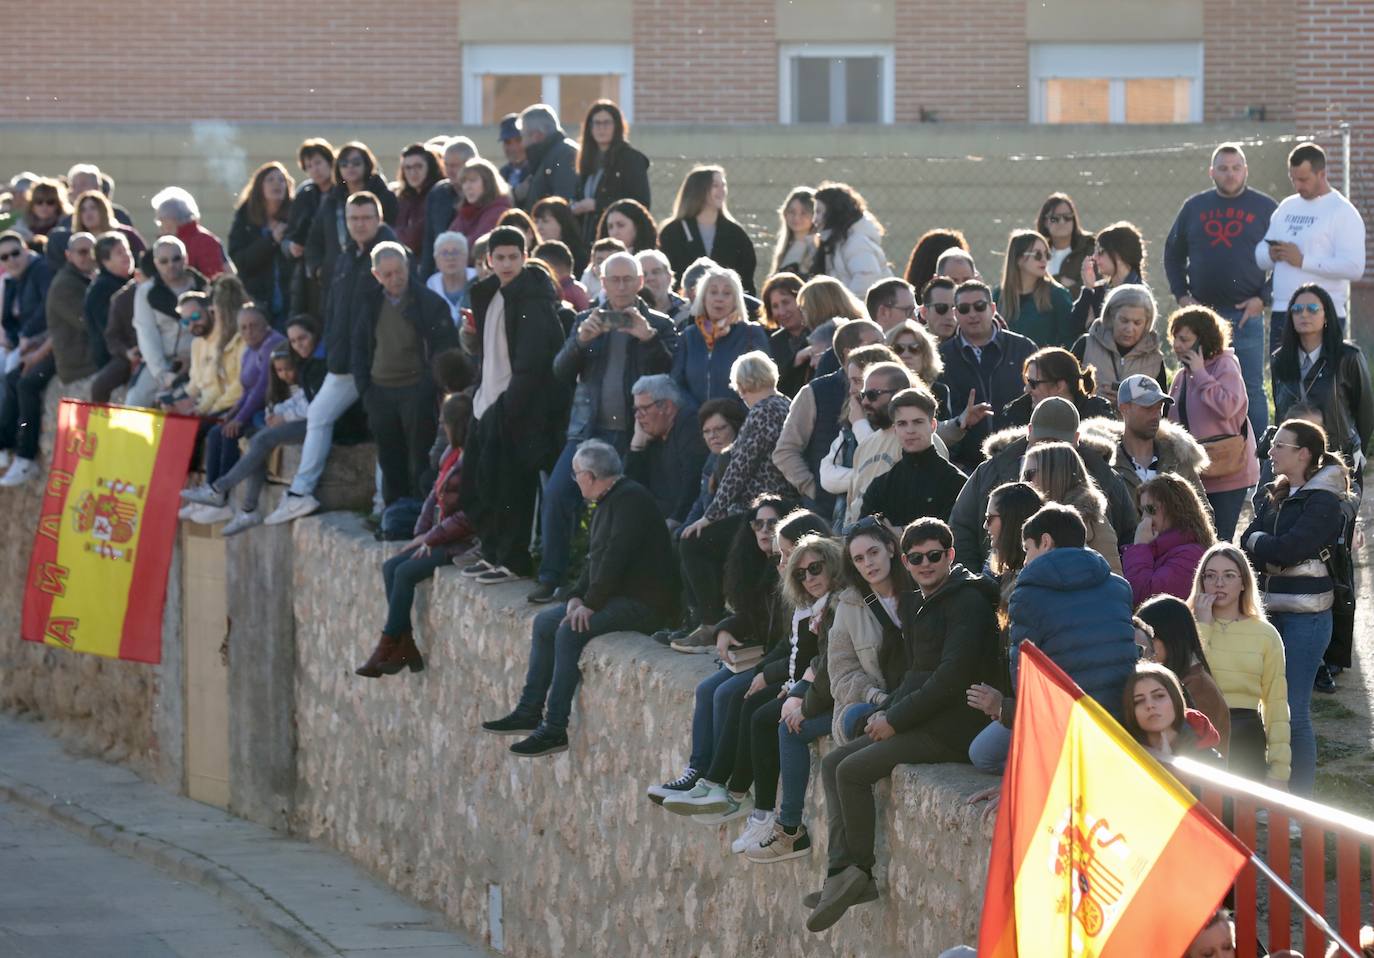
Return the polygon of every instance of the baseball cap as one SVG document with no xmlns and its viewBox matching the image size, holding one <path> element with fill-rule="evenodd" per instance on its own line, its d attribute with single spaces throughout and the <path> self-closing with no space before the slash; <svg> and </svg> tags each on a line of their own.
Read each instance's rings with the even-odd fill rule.
<svg viewBox="0 0 1374 958">
<path fill-rule="evenodd" d="M 1079 426 L 1080 418 L 1077 410 L 1072 403 L 1058 396 L 1045 398 L 1033 409 L 1028 430 L 1028 439 L 1032 441 L 1060 441 L 1074 443 Z"/>
<path fill-rule="evenodd" d="M 1173 402 L 1172 398 L 1166 394 L 1154 378 L 1143 374 L 1136 374 L 1128 377 L 1119 384 L 1118 391 L 1118 403 L 1151 406 L 1162 401 L 1167 409 Z"/>
<path fill-rule="evenodd" d="M 521 138 L 521 133 L 518 127 L 518 114 L 511 113 L 502 118 L 500 124 L 499 141 L 504 142 L 508 140 Z"/>
</svg>

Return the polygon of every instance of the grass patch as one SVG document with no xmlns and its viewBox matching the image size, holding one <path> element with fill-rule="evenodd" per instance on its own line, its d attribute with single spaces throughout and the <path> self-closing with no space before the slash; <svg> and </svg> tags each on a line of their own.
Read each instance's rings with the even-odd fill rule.
<svg viewBox="0 0 1374 958">
<path fill-rule="evenodd" d="M 1322 735 L 1317 735 L 1316 740 L 1318 764 L 1325 764 L 1347 760 L 1355 757 L 1365 750 L 1367 746 L 1330 739 Z"/>
<path fill-rule="evenodd" d="M 1311 704 L 1311 711 L 1314 716 L 1337 721 L 1356 719 L 1360 717 L 1357 712 L 1336 699 L 1328 697 L 1314 698 Z"/>
</svg>

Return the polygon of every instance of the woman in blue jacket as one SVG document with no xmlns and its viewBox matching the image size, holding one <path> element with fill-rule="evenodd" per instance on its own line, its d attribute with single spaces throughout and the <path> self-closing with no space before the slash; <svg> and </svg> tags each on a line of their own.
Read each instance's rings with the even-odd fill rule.
<svg viewBox="0 0 1374 958">
<path fill-rule="evenodd" d="M 738 357 L 753 350 L 769 351 L 767 334 L 762 326 L 748 320 L 741 281 L 736 271 L 717 266 L 708 270 L 698 284 L 696 297 L 691 310 L 692 323 L 684 329 L 673 363 L 672 378 L 697 406 L 711 399 L 736 396 L 730 385 L 730 368 Z"/>
</svg>

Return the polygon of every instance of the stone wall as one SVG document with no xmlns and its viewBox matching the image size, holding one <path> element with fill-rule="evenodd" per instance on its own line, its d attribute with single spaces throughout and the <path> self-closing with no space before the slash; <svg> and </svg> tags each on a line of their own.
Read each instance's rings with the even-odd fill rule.
<svg viewBox="0 0 1374 958">
<path fill-rule="evenodd" d="M 751 865 L 728 850 L 743 823 L 709 828 L 652 806 L 642 791 L 685 765 L 693 687 L 712 667 L 706 657 L 681 656 L 636 635 L 620 634 L 592 641 L 582 660 L 584 680 L 574 708 L 571 751 L 549 760 L 515 760 L 505 750 L 511 740 L 480 733 L 479 721 L 505 713 L 518 694 L 527 658 L 530 613 L 520 585 L 479 588 L 447 568 L 421 593 L 416 612 L 417 640 L 427 656 L 427 670 L 369 681 L 352 674 L 375 640 L 384 612 L 379 566 L 392 549 L 373 542 L 353 515 L 333 514 L 296 523 L 294 580 L 297 657 L 298 830 L 341 850 L 476 935 L 490 935 L 490 886 L 499 885 L 506 953 L 525 956 L 806 954 L 811 955 L 932 955 L 956 943 L 974 941 L 991 830 L 962 799 L 991 780 L 963 766 L 901 769 L 892 784 L 879 788 L 882 901 L 857 909 L 823 937 L 806 933 L 800 895 L 819 887 L 824 871 L 824 811 L 815 767 L 806 812 L 820 846 L 810 859 L 770 866 Z"/>
</svg>

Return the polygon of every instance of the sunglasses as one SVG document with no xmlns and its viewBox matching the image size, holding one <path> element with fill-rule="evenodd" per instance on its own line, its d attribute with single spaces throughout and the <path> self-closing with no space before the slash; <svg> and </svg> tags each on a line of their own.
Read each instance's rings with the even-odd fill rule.
<svg viewBox="0 0 1374 958">
<path fill-rule="evenodd" d="M 1075 218 L 1070 214 L 1050 214 L 1045 217 L 1046 222 L 1049 224 L 1072 223 Z"/>
<path fill-rule="evenodd" d="M 756 518 L 750 521 L 750 527 L 756 532 L 770 531 L 776 528 L 778 520 L 775 518 Z"/>
<path fill-rule="evenodd" d="M 365 166 L 365 160 L 362 156 L 353 155 L 345 158 L 341 158 L 338 162 L 341 167 L 361 166 Z"/>
<path fill-rule="evenodd" d="M 926 307 L 933 311 L 938 315 L 942 316 L 948 313 L 952 307 L 952 304 L 944 303 L 926 303 Z"/>
<path fill-rule="evenodd" d="M 154 262 L 158 265 L 169 265 L 183 261 L 184 257 L 180 255 L 176 255 L 166 258 L 157 258 Z"/>
<path fill-rule="evenodd" d="M 1305 303 L 1301 304 L 1293 304 L 1290 308 L 1290 312 L 1295 315 L 1303 313 L 1304 311 L 1311 315 L 1315 315 L 1323 311 L 1323 306 L 1319 303 Z"/>
<path fill-rule="evenodd" d="M 991 525 L 993 521 L 1001 518 L 999 514 L 992 514 L 990 513 L 984 516 L 983 525 L 985 528 Z"/>
<path fill-rule="evenodd" d="M 864 516 L 851 526 L 851 532 L 880 528 L 882 525 L 882 519 L 881 514 L 873 514 L 875 515 Z"/>
<path fill-rule="evenodd" d="M 1051 382 L 1051 380 L 1026 377 L 1026 386 L 1031 389 L 1036 389 L 1045 384 Z"/>
<path fill-rule="evenodd" d="M 967 315 L 971 312 L 985 313 L 988 309 L 990 304 L 987 300 L 979 300 L 971 303 L 967 302 L 957 304 L 956 309 L 960 315 Z"/>
<path fill-rule="evenodd" d="M 816 560 L 798 567 L 794 570 L 793 575 L 796 581 L 800 583 L 804 582 L 806 578 L 818 576 L 825 570 L 825 563 L 821 560 Z"/>
<path fill-rule="evenodd" d="M 1043 251 L 1037 249 L 1037 250 L 1028 251 L 1022 254 L 1023 258 L 1031 259 L 1037 262 L 1043 262 L 1048 260 L 1049 256 Z"/>
<path fill-rule="evenodd" d="M 9 261 L 9 260 L 19 258 L 22 254 L 22 249 L 14 249 L 4 253 L 0 253 L 0 262 Z"/>
<path fill-rule="evenodd" d="M 871 403 L 877 401 L 881 396 L 893 394 L 899 390 L 889 388 L 885 389 L 872 388 L 864 390 L 860 393 L 861 398 Z"/>
<path fill-rule="evenodd" d="M 188 326 L 201 320 L 203 316 L 203 314 L 200 310 L 195 312 L 181 317 L 180 320 L 182 326 Z"/>
<path fill-rule="evenodd" d="M 891 345 L 892 351 L 898 355 L 917 355 L 920 351 L 920 347 L 914 343 L 899 343 Z"/>
<path fill-rule="evenodd" d="M 924 552 L 914 551 L 905 554 L 906 561 L 912 566 L 920 566 L 928 562 L 933 565 L 939 562 L 947 553 L 945 549 L 935 549 Z"/>
<path fill-rule="evenodd" d="M 36 198 L 31 200 L 31 205 L 38 206 L 54 206 L 58 205 L 56 199 L 48 198 Z"/>
</svg>

